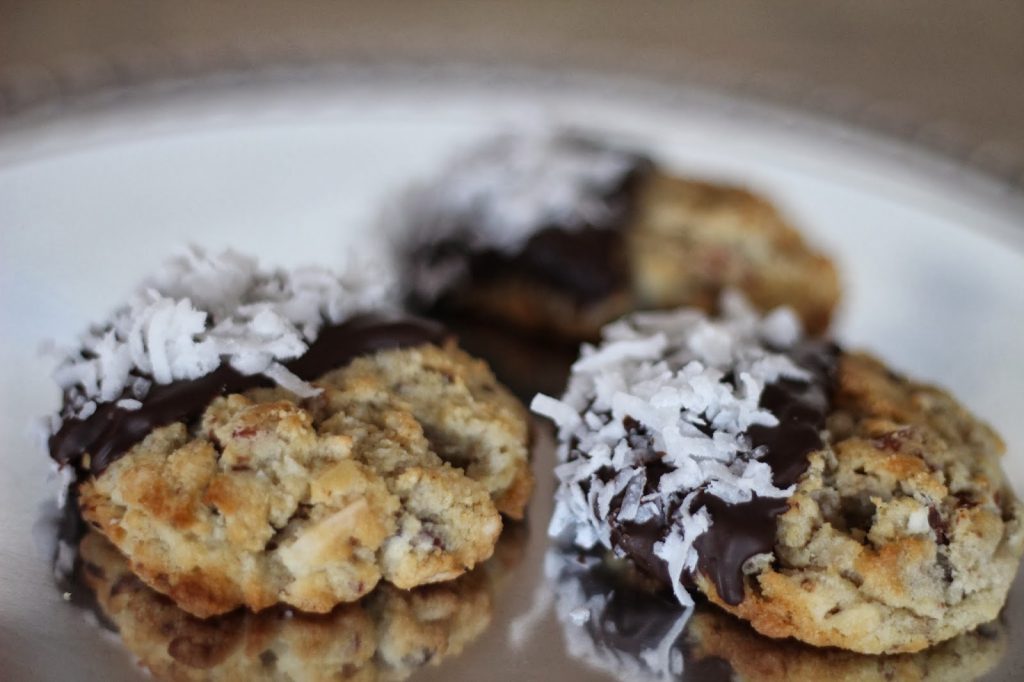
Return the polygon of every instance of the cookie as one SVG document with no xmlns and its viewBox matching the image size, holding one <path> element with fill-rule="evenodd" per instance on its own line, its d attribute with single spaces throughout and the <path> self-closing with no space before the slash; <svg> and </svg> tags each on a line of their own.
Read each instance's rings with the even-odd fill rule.
<svg viewBox="0 0 1024 682">
<path fill-rule="evenodd" d="M 748 620 L 761 632 L 774 637 L 792 636 L 819 646 L 834 646 L 866 653 L 915 652 L 969 630 L 998 616 L 1017 570 L 1024 543 L 1021 508 L 998 464 L 1005 447 L 996 434 L 944 391 L 897 375 L 872 356 L 851 353 L 841 356 L 833 405 L 828 421 L 828 447 L 810 455 L 810 465 L 789 500 L 789 509 L 779 517 L 773 563 L 755 560 L 746 578 L 747 594 L 740 604 L 727 604 L 708 582 L 701 585 L 715 603 Z"/>
<path fill-rule="evenodd" d="M 99 533 L 90 533 L 83 538 L 80 553 L 85 579 L 96 595 L 101 613 L 117 630 L 124 645 L 156 679 L 169 681 L 263 679 L 346 679 L 403 680 L 424 665 L 436 665 L 448 657 L 457 655 L 483 632 L 491 620 L 492 599 L 487 575 L 479 570 L 451 582 L 404 591 L 385 584 L 359 602 L 342 605 L 323 615 L 304 614 L 278 608 L 255 614 L 244 610 L 203 620 L 181 610 L 161 594 L 149 588 L 130 571 L 127 561 Z"/>
<path fill-rule="evenodd" d="M 261 273 L 248 260 L 240 272 L 201 255 L 183 279 L 201 273 L 207 300 L 150 289 L 64 362 L 66 401 L 49 437 L 52 456 L 77 474 L 77 500 L 82 516 L 127 556 L 135 574 L 193 615 L 210 616 L 244 606 L 257 611 L 281 603 L 318 614 L 367 594 L 382 579 L 404 589 L 454 578 L 490 556 L 502 526 L 500 514 L 521 518 L 532 484 L 527 455 L 527 422 L 524 408 L 496 381 L 484 363 L 464 354 L 438 325 L 409 317 L 353 311 L 355 294 L 327 273 Z M 211 299 L 211 279 L 233 296 Z"/>
<path fill-rule="evenodd" d="M 942 391 L 904 379 L 866 355 L 845 352 L 827 342 L 802 338 L 795 315 L 783 309 L 762 318 L 739 297 L 726 297 L 721 319 L 710 319 L 695 310 L 637 314 L 607 327 L 600 347 L 585 346 L 561 400 L 538 395 L 532 407 L 559 425 L 559 485 L 550 533 L 568 534 L 579 547 L 607 546 L 672 588 L 680 604 L 693 605 L 691 591 L 700 590 L 714 603 L 748 621 L 761 633 L 870 654 L 918 651 L 994 619 L 1003 603 L 1024 546 L 1020 505 L 1007 484 L 997 461 L 1003 446 L 995 434 Z"/>
<path fill-rule="evenodd" d="M 784 304 L 792 305 L 808 330 L 817 333 L 825 330 L 840 294 L 836 272 L 830 260 L 811 247 L 768 201 L 743 189 L 679 177 L 642 156 L 607 147 L 586 138 L 563 136 L 501 137 L 454 159 L 437 180 L 410 192 L 400 224 L 406 289 L 414 304 L 429 310 L 480 317 L 572 341 L 597 339 L 601 326 L 631 310 L 695 306 L 712 311 L 723 289 L 738 288 L 762 311 Z"/>
</svg>

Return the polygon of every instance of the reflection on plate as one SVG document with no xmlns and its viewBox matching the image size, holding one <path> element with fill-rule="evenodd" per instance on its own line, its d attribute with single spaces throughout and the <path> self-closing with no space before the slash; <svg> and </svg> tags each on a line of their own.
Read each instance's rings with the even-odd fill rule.
<svg viewBox="0 0 1024 682">
<path fill-rule="evenodd" d="M 1008 646 L 1005 624 L 996 621 L 920 653 L 885 656 L 870 656 L 834 649 L 815 648 L 792 640 L 775 640 L 762 636 L 741 621 L 701 601 L 691 613 L 676 604 L 670 594 L 660 594 L 630 575 L 629 571 L 612 560 L 567 549 L 551 549 L 545 558 L 545 572 L 555 595 L 555 609 L 564 632 L 569 654 L 590 666 L 622 679 L 640 682 L 666 682 L 676 680 L 770 682 L 840 680 L 974 680 L 995 667 Z"/>
<path fill-rule="evenodd" d="M 256 614 L 243 610 L 208 619 L 199 619 L 177 608 L 171 600 L 144 585 L 129 569 L 126 559 L 104 538 L 96 532 L 88 532 L 78 545 L 82 581 L 94 592 L 100 619 L 119 633 L 122 643 L 158 680 L 403 680 L 420 668 L 458 654 L 487 628 L 491 621 L 493 591 L 507 569 L 518 560 L 524 533 L 514 525 L 490 562 L 456 580 L 405 591 L 384 583 L 362 600 L 339 607 L 324 615 L 302 614 L 289 609 L 272 609 Z"/>
<path fill-rule="evenodd" d="M 756 682 L 843 680 L 902 680 L 955 681 L 976 679 L 993 669 L 1002 657 L 1007 647 L 1007 628 L 998 620 L 919 653 L 882 656 L 872 656 L 834 649 L 817 649 L 792 640 L 777 641 L 761 636 L 744 623 L 718 610 L 707 608 L 696 611 L 688 626 L 687 633 L 691 655 L 697 660 L 719 657 L 727 661 L 734 671 L 735 679 Z"/>
</svg>

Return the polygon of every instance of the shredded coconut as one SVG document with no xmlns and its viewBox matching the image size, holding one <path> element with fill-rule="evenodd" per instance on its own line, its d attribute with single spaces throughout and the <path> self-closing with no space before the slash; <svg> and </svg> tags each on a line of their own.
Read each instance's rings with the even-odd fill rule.
<svg viewBox="0 0 1024 682">
<path fill-rule="evenodd" d="M 576 545 L 586 549 L 598 544 L 612 549 L 612 522 L 641 522 L 653 518 L 664 518 L 669 531 L 654 547 L 654 554 L 666 562 L 680 604 L 693 604 L 679 578 L 696 567 L 698 556 L 693 542 L 714 523 L 704 507 L 693 508 L 698 491 L 734 504 L 749 501 L 754 494 L 763 497 L 786 497 L 793 491 L 774 486 L 771 471 L 744 433 L 753 425 L 776 426 L 778 418 L 758 405 L 764 387 L 782 378 L 806 382 L 810 375 L 783 353 L 801 338 L 800 324 L 792 312 L 783 308 L 761 318 L 738 293 L 723 296 L 721 317 L 713 320 L 696 310 L 637 313 L 605 327 L 600 345 L 584 345 L 579 359 L 573 366 L 567 390 L 560 400 L 538 394 L 530 408 L 558 425 L 558 452 L 556 505 L 548 533 L 555 536 L 570 532 Z M 648 458 L 655 451 L 669 471 L 660 477 L 657 490 L 645 495 Z M 620 497 L 617 509 L 611 502 Z"/>
<path fill-rule="evenodd" d="M 244 375 L 261 374 L 304 398 L 317 393 L 316 389 L 290 372 L 282 363 L 301 356 L 317 337 L 323 324 L 338 324 L 357 313 L 393 307 L 394 280 L 389 269 L 370 262 L 362 268 L 348 267 L 341 277 L 323 268 L 307 267 L 289 271 L 260 269 L 254 259 L 229 250 L 212 256 L 193 246 L 184 254 L 167 262 L 105 323 L 86 331 L 75 348 L 64 349 L 53 376 L 65 395 L 65 408 L 45 423 L 51 435 L 60 426 L 62 416 L 85 419 L 94 414 L 99 404 L 114 402 L 123 410 L 139 409 L 152 385 L 199 378 L 226 363 Z"/>
<path fill-rule="evenodd" d="M 638 164 L 638 155 L 606 147 L 573 135 L 548 131 L 540 134 L 510 133 L 494 137 L 453 158 L 435 180 L 410 188 L 405 197 L 403 211 L 398 220 L 403 248 L 416 252 L 447 241 L 456 241 L 467 251 L 496 250 L 512 256 L 520 252 L 533 235 L 544 227 L 555 226 L 570 231 L 584 227 L 611 228 L 615 212 L 608 197 Z M 438 258 L 425 262 L 414 259 L 410 285 L 424 299 L 433 299 L 464 274 L 465 264 L 461 258 Z"/>
</svg>

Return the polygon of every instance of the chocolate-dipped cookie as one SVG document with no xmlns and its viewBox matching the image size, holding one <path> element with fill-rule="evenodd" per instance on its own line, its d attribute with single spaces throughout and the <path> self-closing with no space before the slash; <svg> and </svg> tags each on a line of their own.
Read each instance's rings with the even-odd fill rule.
<svg viewBox="0 0 1024 682">
<path fill-rule="evenodd" d="M 713 320 L 694 310 L 633 315 L 607 327 L 600 346 L 585 346 L 562 400 L 539 396 L 532 405 L 559 425 L 559 485 L 552 534 L 569 533 L 580 547 L 606 546 L 671 587 L 682 604 L 692 604 L 691 591 L 699 591 L 764 634 L 874 654 L 918 651 L 994 619 L 1003 604 L 1024 547 L 1023 511 L 998 465 L 1003 446 L 997 435 L 943 391 L 902 377 L 867 355 L 843 351 L 827 342 L 802 338 L 795 314 L 781 309 L 761 318 L 735 295 L 722 304 L 723 317 Z"/>
<path fill-rule="evenodd" d="M 395 313 L 383 288 L 343 279 L 319 269 L 264 272 L 252 260 L 230 253 L 211 258 L 195 251 L 149 281 L 131 301 L 69 351 L 55 373 L 64 393 L 64 406 L 50 421 L 49 451 L 63 469 L 74 472 L 80 514 L 125 554 L 135 575 L 194 615 L 207 616 L 246 606 L 256 611 L 280 603 L 319 613 L 368 593 L 382 579 L 402 588 L 453 579 L 491 555 L 502 526 L 499 512 L 520 518 L 532 484 L 527 458 L 526 412 L 481 362 L 463 353 L 440 325 Z"/>
<path fill-rule="evenodd" d="M 400 242 L 408 297 L 419 307 L 451 314 L 472 315 L 572 341 L 597 339 L 601 326 L 629 311 L 690 305 L 712 310 L 724 288 L 738 288 L 762 311 L 785 303 L 793 307 L 807 328 L 817 334 L 826 328 L 840 292 L 833 263 L 810 246 L 768 201 L 743 189 L 679 177 L 648 158 L 573 135 L 514 136 L 506 134 L 454 158 L 445 172 L 409 193 L 400 222 Z"/>
</svg>

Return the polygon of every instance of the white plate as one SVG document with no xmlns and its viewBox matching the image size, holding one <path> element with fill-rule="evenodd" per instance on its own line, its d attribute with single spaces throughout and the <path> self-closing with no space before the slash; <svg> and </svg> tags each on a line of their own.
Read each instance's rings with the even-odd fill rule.
<svg viewBox="0 0 1024 682">
<path fill-rule="evenodd" d="M 700 93 L 676 93 L 595 79 L 345 70 L 295 73 L 176 87 L 173 92 L 132 93 L 9 127 L 0 138 L 0 362 L 5 371 L 0 404 L 0 577 L 0 677 L 16 679 L 132 679 L 139 675 L 124 653 L 60 601 L 31 533 L 42 500 L 52 494 L 48 461 L 29 437 L 28 422 L 54 408 L 59 397 L 35 348 L 45 338 L 65 340 L 108 311 L 137 279 L 184 242 L 251 251 L 268 263 L 341 263 L 347 249 L 358 255 L 382 205 L 401 183 L 428 173 L 456 146 L 507 124 L 554 122 L 583 126 L 644 148 L 679 170 L 748 185 L 775 199 L 810 238 L 837 259 L 847 292 L 835 333 L 844 344 L 869 347 L 911 374 L 945 385 L 1004 434 L 1010 449 L 1005 465 L 1017 489 L 1024 490 L 1024 203 L 1013 191 L 948 162 L 883 139 L 802 117 Z M 507 591 L 517 597 L 497 600 L 492 627 L 459 658 L 425 674 L 469 680 L 487 669 L 538 680 L 584 674 L 567 660 L 558 622 L 548 614 L 517 654 L 506 645 L 508 622 L 528 609 L 531 591 L 540 581 L 550 486 L 541 470 L 526 555 Z M 1018 652 L 997 673 L 1009 680 L 1021 664 Z"/>
</svg>

